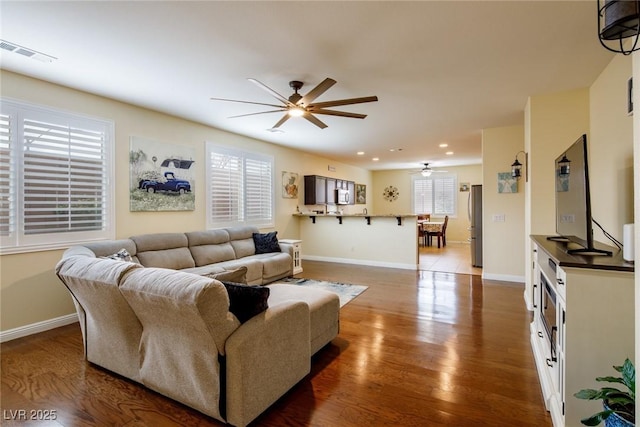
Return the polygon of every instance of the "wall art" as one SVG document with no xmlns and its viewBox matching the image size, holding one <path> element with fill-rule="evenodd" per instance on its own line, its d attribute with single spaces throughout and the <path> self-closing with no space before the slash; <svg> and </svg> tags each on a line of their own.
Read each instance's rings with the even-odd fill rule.
<svg viewBox="0 0 640 427">
<path fill-rule="evenodd" d="M 130 171 L 130 211 L 190 211 L 195 210 L 195 175 L 194 168 L 195 148 L 183 145 L 166 143 L 133 136 L 130 139 L 130 151 L 129 155 Z"/>
<path fill-rule="evenodd" d="M 503 172 L 498 174 L 498 193 L 518 193 L 517 180 L 512 177 L 512 172 Z"/>
<path fill-rule="evenodd" d="M 282 171 L 282 198 L 298 198 L 299 186 L 299 177 L 298 173 Z"/>
</svg>

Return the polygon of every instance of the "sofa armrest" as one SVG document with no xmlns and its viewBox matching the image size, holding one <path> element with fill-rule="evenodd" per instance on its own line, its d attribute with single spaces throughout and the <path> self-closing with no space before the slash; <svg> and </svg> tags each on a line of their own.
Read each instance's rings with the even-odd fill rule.
<svg viewBox="0 0 640 427">
<path fill-rule="evenodd" d="M 310 321 L 308 304 L 302 302 L 286 301 L 269 308 L 264 312 L 250 319 L 231 334 L 225 343 L 226 355 L 226 421 L 235 426 L 245 426 L 259 415 L 310 372 Z"/>
<path fill-rule="evenodd" d="M 293 254 L 294 248 L 292 244 L 288 243 L 279 242 L 279 245 L 282 253 L 288 253 L 293 259 Z"/>
</svg>

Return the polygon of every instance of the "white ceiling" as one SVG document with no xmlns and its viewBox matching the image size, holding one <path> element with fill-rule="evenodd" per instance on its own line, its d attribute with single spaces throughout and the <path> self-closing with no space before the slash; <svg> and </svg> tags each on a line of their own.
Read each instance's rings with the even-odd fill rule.
<svg viewBox="0 0 640 427">
<path fill-rule="evenodd" d="M 197 121 L 224 130 L 291 147 L 369 169 L 418 168 L 427 161 L 438 167 L 481 162 L 481 129 L 523 123 L 523 111 L 528 96 L 590 86 L 614 55 L 598 45 L 596 1 L 470 1 L 366 2 L 362 1 L 156 2 L 113 1 L 107 2 L 0 2 L 0 38 L 58 58 L 49 64 L 2 51 L 1 68 Z M 282 126 L 283 133 L 267 132 L 282 116 L 277 113 L 230 119 L 234 115 L 265 111 L 261 106 L 210 101 L 210 96 L 269 103 L 278 102 L 248 80 L 251 76 L 287 97 L 292 93 L 288 83 L 291 79 L 304 81 L 303 94 L 329 76 L 339 82 L 316 101 L 378 95 L 378 102 L 335 108 L 369 115 L 364 120 L 329 116 L 320 117 L 329 127 L 323 130 L 302 119 L 291 119 Z"/>
</svg>

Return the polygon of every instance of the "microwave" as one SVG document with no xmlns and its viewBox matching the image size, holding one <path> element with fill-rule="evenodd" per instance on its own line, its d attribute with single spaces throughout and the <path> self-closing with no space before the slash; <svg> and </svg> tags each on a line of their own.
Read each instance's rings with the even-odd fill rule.
<svg viewBox="0 0 640 427">
<path fill-rule="evenodd" d="M 336 199 L 335 199 L 337 204 L 349 204 L 350 196 L 349 191 L 344 189 L 337 189 L 335 190 L 336 194 Z"/>
</svg>

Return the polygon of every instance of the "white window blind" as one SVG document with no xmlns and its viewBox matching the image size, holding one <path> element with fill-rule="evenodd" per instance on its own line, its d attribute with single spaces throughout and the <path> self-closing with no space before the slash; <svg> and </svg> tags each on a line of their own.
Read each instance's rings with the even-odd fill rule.
<svg viewBox="0 0 640 427">
<path fill-rule="evenodd" d="M 83 241 L 113 238 L 113 167 L 111 160 L 113 123 L 46 109 L 16 102 L 3 100 L 0 121 L 0 222 L 0 236 L 2 240 L 3 252 L 56 247 Z"/>
<path fill-rule="evenodd" d="M 231 225 L 248 224 L 264 227 L 273 226 L 274 199 L 273 180 L 274 161 L 273 157 L 214 145 L 207 142 L 207 209 L 208 227 L 213 228 Z"/>
<path fill-rule="evenodd" d="M 429 214 L 439 216 L 456 216 L 457 203 L 457 176 L 447 175 L 445 176 L 415 177 L 413 181 L 413 209 L 415 214 Z"/>
</svg>

